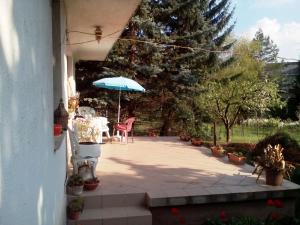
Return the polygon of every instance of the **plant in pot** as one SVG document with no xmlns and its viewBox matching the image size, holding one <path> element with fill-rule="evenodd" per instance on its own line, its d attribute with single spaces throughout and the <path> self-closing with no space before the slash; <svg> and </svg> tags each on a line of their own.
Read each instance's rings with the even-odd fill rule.
<svg viewBox="0 0 300 225">
<path fill-rule="evenodd" d="M 285 162 L 284 158 L 282 153 L 284 149 L 278 144 L 273 147 L 272 145 L 268 145 L 264 150 L 264 154 L 262 156 L 258 156 L 256 161 L 257 165 L 254 170 L 253 173 L 258 173 L 257 181 L 261 175 L 263 171 L 265 171 L 266 177 L 266 184 L 269 185 L 277 186 L 281 185 L 283 181 L 283 177 L 285 176 L 289 177 L 290 172 L 295 168 L 294 166 Z"/>
<path fill-rule="evenodd" d="M 191 140 L 192 145 L 197 146 L 201 146 L 203 143 L 203 139 L 202 141 L 201 137 L 193 137 Z"/>
<path fill-rule="evenodd" d="M 84 181 L 84 190 L 88 191 L 95 190 L 98 186 L 100 182 L 98 178 L 96 177 L 95 177 Z"/>
<path fill-rule="evenodd" d="M 69 219 L 74 220 L 78 220 L 83 210 L 84 206 L 84 199 L 80 197 L 75 197 L 77 198 L 73 198 L 68 204 L 67 209 L 67 214 Z"/>
<path fill-rule="evenodd" d="M 225 156 L 225 152 L 226 152 L 222 146 L 219 145 L 211 147 L 211 149 L 213 156 L 217 157 L 221 157 Z"/>
<path fill-rule="evenodd" d="M 203 143 L 203 141 L 200 134 L 196 133 L 195 132 L 192 136 L 191 143 L 192 145 L 197 146 L 201 146 Z"/>
<path fill-rule="evenodd" d="M 76 195 L 81 195 L 81 194 L 83 191 L 84 183 L 83 179 L 80 175 L 76 174 L 74 174 L 70 176 L 67 183 L 67 190 L 69 194 Z"/>
<path fill-rule="evenodd" d="M 237 165 L 241 165 L 245 164 L 246 160 L 246 158 L 243 152 L 235 151 L 233 152 L 231 152 L 227 153 L 228 158 L 231 163 L 232 161 L 232 163 Z"/>
</svg>

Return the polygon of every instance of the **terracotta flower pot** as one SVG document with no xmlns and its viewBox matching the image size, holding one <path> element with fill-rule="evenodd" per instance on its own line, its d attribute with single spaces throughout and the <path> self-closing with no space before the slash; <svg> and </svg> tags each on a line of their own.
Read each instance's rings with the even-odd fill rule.
<svg viewBox="0 0 300 225">
<path fill-rule="evenodd" d="M 283 172 L 281 171 L 277 171 L 267 168 L 265 168 L 266 174 L 266 183 L 267 185 L 278 186 L 282 185 L 283 179 Z"/>
<path fill-rule="evenodd" d="M 211 147 L 212 155 L 216 157 L 222 157 L 226 155 L 223 153 L 225 153 L 223 148 L 217 147 L 219 146 L 213 146 L 215 147 Z"/>
<path fill-rule="evenodd" d="M 200 146 L 204 143 L 203 142 L 200 138 L 193 138 L 191 141 L 192 145 L 196 146 Z"/>
<path fill-rule="evenodd" d="M 95 190 L 98 186 L 100 182 L 97 178 L 95 179 L 86 180 L 84 183 L 84 190 L 88 191 Z"/>
<path fill-rule="evenodd" d="M 242 156 L 237 156 L 237 155 L 233 153 L 229 153 L 227 154 L 228 156 L 229 161 L 237 165 L 241 165 L 245 164 L 246 161 L 246 157 Z"/>
<path fill-rule="evenodd" d="M 81 212 L 79 211 L 74 211 L 68 210 L 68 218 L 71 220 L 78 220 L 80 216 Z"/>
</svg>

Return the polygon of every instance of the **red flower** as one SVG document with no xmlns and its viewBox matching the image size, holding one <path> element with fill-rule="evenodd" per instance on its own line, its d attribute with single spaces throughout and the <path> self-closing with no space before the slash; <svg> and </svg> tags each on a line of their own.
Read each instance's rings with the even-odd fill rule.
<svg viewBox="0 0 300 225">
<path fill-rule="evenodd" d="M 221 221 L 226 221 L 227 220 L 225 211 L 221 211 L 220 216 L 219 216 Z"/>
<path fill-rule="evenodd" d="M 179 219 L 179 224 L 185 224 L 185 218 L 181 217 Z"/>
<path fill-rule="evenodd" d="M 283 207 L 283 202 L 280 200 L 274 200 L 274 204 L 276 208 L 283 208 L 284 206 Z"/>
<path fill-rule="evenodd" d="M 273 200 L 272 199 L 268 199 L 267 201 L 267 205 L 270 206 L 274 206 L 275 204 Z"/>
<path fill-rule="evenodd" d="M 175 207 L 171 208 L 171 213 L 174 215 L 178 215 L 179 213 L 179 209 Z"/>
</svg>

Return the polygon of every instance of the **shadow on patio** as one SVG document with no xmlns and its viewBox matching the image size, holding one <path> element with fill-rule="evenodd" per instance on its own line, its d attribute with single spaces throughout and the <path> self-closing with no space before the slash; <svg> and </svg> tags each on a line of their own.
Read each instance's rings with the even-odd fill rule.
<svg viewBox="0 0 300 225">
<path fill-rule="evenodd" d="M 158 137 L 156 138 L 140 137 L 132 144 L 125 145 L 113 144 L 106 144 L 103 148 L 103 153 L 98 166 L 97 172 L 102 182 L 102 193 L 125 193 L 134 191 L 148 193 L 149 196 L 156 197 L 169 197 L 216 195 L 220 195 L 237 193 L 262 192 L 276 190 L 283 190 L 295 187 L 292 183 L 285 181 L 283 186 L 279 187 L 271 187 L 263 184 L 263 180 L 256 183 L 256 175 L 252 175 L 253 167 L 247 165 L 241 166 L 237 166 L 229 163 L 226 157 L 222 158 L 216 158 L 210 155 L 210 149 L 204 148 L 194 147 L 180 141 L 175 137 Z"/>
</svg>

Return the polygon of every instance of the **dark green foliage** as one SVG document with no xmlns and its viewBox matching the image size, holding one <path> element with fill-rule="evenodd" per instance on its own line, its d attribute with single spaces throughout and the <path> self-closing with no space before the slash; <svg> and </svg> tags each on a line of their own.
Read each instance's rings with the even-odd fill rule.
<svg viewBox="0 0 300 225">
<path fill-rule="evenodd" d="M 255 37 L 253 40 L 259 42 L 261 46 L 261 49 L 257 57 L 261 60 L 266 63 L 272 63 L 277 62 L 277 58 L 278 56 L 279 50 L 276 44 L 271 40 L 269 36 L 266 36 L 264 35 L 262 30 L 260 29 L 256 32 Z"/>
<path fill-rule="evenodd" d="M 211 219 L 201 225 L 262 225 L 266 224 L 264 223 L 260 220 L 255 218 L 249 217 L 241 217 L 237 218 L 232 218 L 229 220 L 223 221 L 219 219 Z"/>
<path fill-rule="evenodd" d="M 271 215 L 264 220 L 263 220 L 252 217 L 234 217 L 228 220 L 223 220 L 223 221 L 219 219 L 211 219 L 203 223 L 202 225 L 300 225 L 300 223 L 299 219 L 292 217 L 285 216 L 279 219 L 273 219 L 272 220 Z"/>
<path fill-rule="evenodd" d="M 300 198 L 297 198 L 295 208 L 295 214 L 298 220 L 300 220 Z M 300 184 L 299 182 L 298 184 Z"/>
<path fill-rule="evenodd" d="M 252 153 L 252 157 L 260 156 L 264 154 L 264 150 L 269 144 L 273 146 L 280 144 L 284 149 L 283 153 L 284 157 L 285 160 L 291 162 L 300 162 L 300 148 L 296 140 L 292 138 L 286 133 L 283 132 L 279 132 L 275 134 L 267 137 L 257 143 Z"/>
<path fill-rule="evenodd" d="M 77 212 L 82 212 L 84 207 L 84 199 L 80 197 L 77 197 L 73 199 L 68 203 L 68 208 L 67 206 L 68 211 Z"/>
<path fill-rule="evenodd" d="M 73 174 L 75 175 L 72 175 L 69 177 L 67 185 L 70 186 L 80 186 L 84 184 L 83 178 L 79 175 L 77 174 Z"/>
<path fill-rule="evenodd" d="M 245 155 L 249 152 L 252 152 L 255 147 L 255 145 L 254 144 L 244 143 L 229 143 L 224 146 L 225 150 L 226 148 L 230 148 L 234 150 L 232 151 L 236 151 L 244 153 Z M 230 150 L 229 152 L 231 152 Z"/>
<path fill-rule="evenodd" d="M 300 113 L 300 60 L 298 63 L 298 74 L 296 78 L 296 82 L 294 82 L 294 86 L 289 90 L 289 97 L 287 105 L 288 109 L 288 117 L 294 120 L 300 120 L 298 117 L 297 113 Z"/>
<path fill-rule="evenodd" d="M 296 169 L 294 171 L 292 176 L 291 177 L 291 181 L 300 185 L 300 167 L 296 167 Z"/>
</svg>

